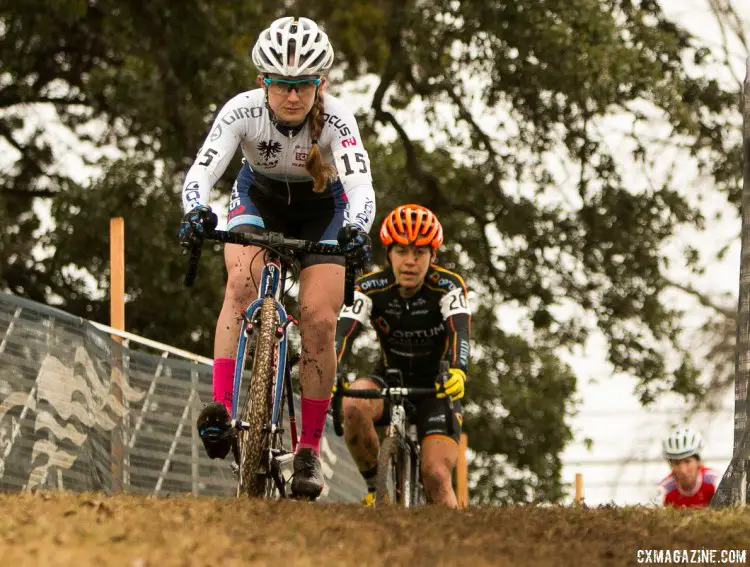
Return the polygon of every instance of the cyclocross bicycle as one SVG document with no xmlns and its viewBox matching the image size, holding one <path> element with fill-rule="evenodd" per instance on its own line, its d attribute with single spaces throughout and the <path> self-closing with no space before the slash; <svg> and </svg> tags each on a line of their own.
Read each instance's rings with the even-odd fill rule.
<svg viewBox="0 0 750 567">
<path fill-rule="evenodd" d="M 230 425 L 236 430 L 236 438 L 232 445 L 235 460 L 233 467 L 237 476 L 237 496 L 243 495 L 268 498 L 287 497 L 287 483 L 298 441 L 291 376 L 291 369 L 295 361 L 288 359 L 288 326 L 298 322 L 287 312 L 283 303 L 288 273 L 298 253 L 309 253 L 325 255 L 344 255 L 338 245 L 288 238 L 280 233 L 251 234 L 208 229 L 203 238 L 227 243 L 264 248 L 264 263 L 258 288 L 258 298 L 251 303 L 243 313 L 237 351 Z M 191 286 L 196 276 L 203 240 L 191 248 L 189 268 L 185 278 L 185 286 Z M 356 273 L 353 265 L 347 261 L 345 280 L 345 304 L 349 307 L 353 302 L 353 292 Z M 245 365 L 250 352 L 252 361 L 249 383 L 243 405 L 239 408 Z M 287 446 L 284 441 L 283 417 L 284 401 L 288 406 L 291 443 Z"/>
<path fill-rule="evenodd" d="M 416 388 L 404 387 L 400 369 L 386 369 L 385 376 L 386 388 L 354 390 L 347 388 L 341 376 L 337 376 L 336 391 L 332 406 L 333 419 L 335 433 L 339 436 L 343 435 L 342 418 L 342 397 L 373 399 L 388 399 L 390 403 L 390 423 L 386 428 L 379 448 L 376 482 L 375 502 L 376 506 L 391 504 L 407 508 L 424 504 L 425 500 L 420 471 L 420 448 L 416 425 L 410 422 L 409 415 L 414 407 L 408 402 L 419 398 L 434 397 L 443 392 L 434 388 Z M 453 404 L 450 396 L 445 396 L 446 403 L 445 416 L 449 435 L 454 434 L 453 415 Z M 439 378 L 443 385 L 449 376 L 447 361 L 441 361 Z"/>
</svg>

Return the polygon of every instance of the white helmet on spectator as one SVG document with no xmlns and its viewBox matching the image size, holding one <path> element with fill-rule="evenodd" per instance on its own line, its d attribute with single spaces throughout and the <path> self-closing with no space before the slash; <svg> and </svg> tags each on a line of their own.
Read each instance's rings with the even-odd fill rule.
<svg viewBox="0 0 750 567">
<path fill-rule="evenodd" d="M 693 456 L 697 456 L 701 453 L 703 443 L 701 435 L 689 427 L 686 426 L 675 430 L 664 440 L 662 444 L 664 457 L 669 460 L 677 460 Z"/>
<path fill-rule="evenodd" d="M 252 50 L 252 61 L 262 74 L 272 73 L 284 76 L 317 75 L 324 73 L 331 68 L 334 57 L 333 49 L 327 35 L 319 28 L 315 22 L 307 18 L 284 17 L 274 21 L 269 27 L 261 33 Z"/>
</svg>

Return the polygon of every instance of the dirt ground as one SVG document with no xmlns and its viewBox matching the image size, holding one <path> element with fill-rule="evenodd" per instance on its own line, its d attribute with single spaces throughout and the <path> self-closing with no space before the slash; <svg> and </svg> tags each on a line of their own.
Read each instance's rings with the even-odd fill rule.
<svg viewBox="0 0 750 567">
<path fill-rule="evenodd" d="M 637 549 L 705 548 L 746 550 L 750 545 L 750 511 L 733 510 L 672 511 L 625 508 L 508 507 L 504 508 L 471 508 L 462 511 L 428 508 L 405 511 L 390 509 L 366 509 L 352 505 L 175 497 L 159 498 L 62 493 L 0 494 L 0 566 L 167 567 L 271 565 L 275 567 L 320 565 L 389 566 L 540 566 L 637 565 Z"/>
</svg>

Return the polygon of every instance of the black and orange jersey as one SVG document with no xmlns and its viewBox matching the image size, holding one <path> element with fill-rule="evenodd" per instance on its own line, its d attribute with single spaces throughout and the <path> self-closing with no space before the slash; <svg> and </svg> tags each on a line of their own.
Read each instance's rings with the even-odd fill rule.
<svg viewBox="0 0 750 567">
<path fill-rule="evenodd" d="M 433 264 L 428 269 L 424 283 L 414 296 L 407 298 L 402 297 L 390 266 L 364 275 L 357 279 L 353 306 L 342 308 L 337 328 L 336 345 L 338 362 L 342 363 L 354 340 L 368 320 L 376 332 L 381 348 L 380 366 L 374 373 L 382 375 L 385 367 L 401 369 L 405 385 L 425 386 L 426 382 L 432 383 L 438 374 L 441 360 L 448 360 L 451 368 L 460 368 L 466 373 L 470 354 L 470 310 L 467 297 L 467 288 L 460 275 Z"/>
</svg>

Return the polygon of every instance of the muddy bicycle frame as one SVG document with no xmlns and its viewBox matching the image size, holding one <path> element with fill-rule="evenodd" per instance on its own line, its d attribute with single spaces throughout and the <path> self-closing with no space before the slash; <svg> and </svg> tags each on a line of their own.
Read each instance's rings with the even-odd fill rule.
<svg viewBox="0 0 750 567">
<path fill-rule="evenodd" d="M 286 497 L 286 481 L 282 472 L 290 466 L 298 441 L 291 374 L 291 369 L 295 362 L 287 360 L 288 344 L 287 330 L 290 324 L 298 322 L 286 311 L 283 301 L 289 260 L 278 249 L 294 254 L 299 252 L 336 256 L 342 255 L 341 248 L 337 245 L 290 238 L 278 233 L 255 234 L 214 230 L 208 230 L 205 235 L 206 239 L 246 246 L 256 246 L 264 248 L 264 262 L 258 287 L 258 296 L 243 312 L 236 357 L 231 414 L 231 424 L 234 429 L 248 431 L 252 425 L 238 418 L 239 401 L 242 391 L 242 382 L 251 336 L 260 325 L 260 311 L 267 296 L 272 298 L 278 320 L 275 331 L 277 350 L 275 374 L 271 383 L 272 396 L 270 421 L 263 425 L 263 431 L 268 440 L 254 474 L 271 478 L 281 497 Z M 291 452 L 283 450 L 282 441 L 284 430 L 281 425 L 283 399 L 286 395 L 290 424 Z M 345 286 L 344 303 L 349 307 L 353 302 L 353 292 L 356 269 L 348 262 L 345 269 Z M 198 245 L 192 248 L 189 268 L 185 280 L 187 286 L 193 285 L 202 246 Z M 271 496 L 273 491 L 267 486 L 264 496 Z M 236 465 L 241 466 L 239 454 L 235 453 Z M 235 443 L 233 450 L 239 451 Z M 239 482 L 238 493 L 242 490 Z"/>
</svg>

